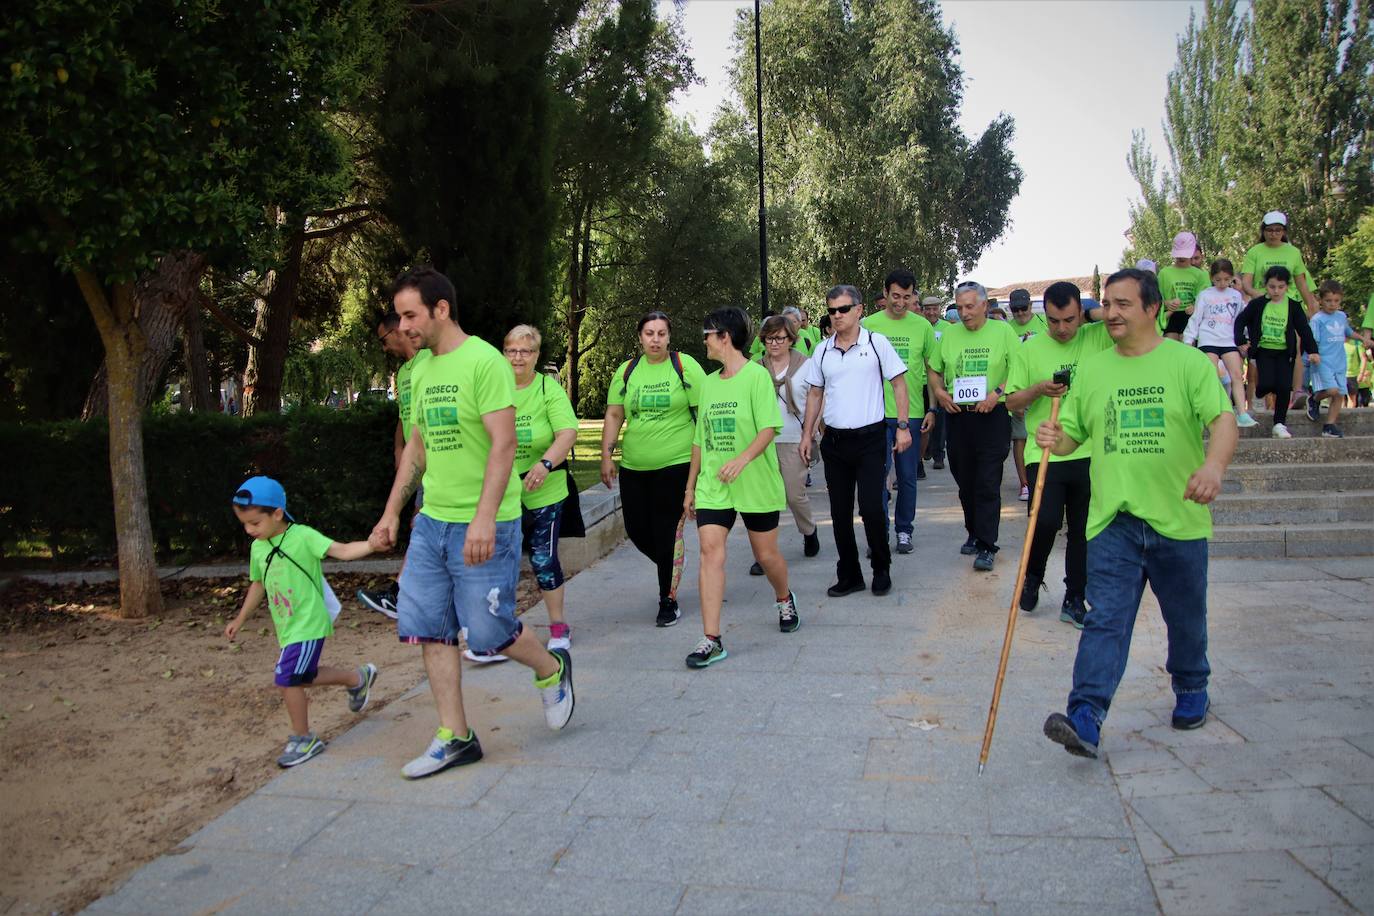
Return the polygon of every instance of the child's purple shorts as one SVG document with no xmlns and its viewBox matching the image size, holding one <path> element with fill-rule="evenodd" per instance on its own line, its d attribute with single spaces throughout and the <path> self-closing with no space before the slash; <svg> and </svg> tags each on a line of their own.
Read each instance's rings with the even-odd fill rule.
<svg viewBox="0 0 1374 916">
<path fill-rule="evenodd" d="M 298 686 L 312 683 L 317 675 L 320 656 L 325 640 L 322 638 L 285 645 L 282 649 L 275 670 L 275 684 L 280 687 Z"/>
</svg>

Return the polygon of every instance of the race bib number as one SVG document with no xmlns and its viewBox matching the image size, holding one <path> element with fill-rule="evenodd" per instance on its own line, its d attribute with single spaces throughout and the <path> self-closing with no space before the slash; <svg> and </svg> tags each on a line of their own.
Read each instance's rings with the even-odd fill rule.
<svg viewBox="0 0 1374 916">
<path fill-rule="evenodd" d="M 987 376 L 982 375 L 956 378 L 952 394 L 955 404 L 972 404 L 983 401 L 988 396 Z"/>
</svg>

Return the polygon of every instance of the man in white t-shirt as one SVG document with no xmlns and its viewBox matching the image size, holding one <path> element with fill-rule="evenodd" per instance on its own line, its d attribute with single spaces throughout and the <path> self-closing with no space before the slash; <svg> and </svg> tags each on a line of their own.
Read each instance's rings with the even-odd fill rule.
<svg viewBox="0 0 1374 916">
<path fill-rule="evenodd" d="M 862 296 L 856 287 L 840 284 L 826 293 L 826 309 L 835 333 L 818 345 L 805 370 L 809 386 L 800 452 L 803 461 L 809 461 L 812 438 L 823 413 L 826 429 L 821 445 L 831 509 L 832 530 L 838 552 L 837 581 L 826 593 L 835 598 L 865 590 L 853 522 L 856 491 L 871 558 L 873 594 L 882 595 L 889 593 L 891 554 L 883 505 L 887 443 L 883 380 L 891 382 L 898 420 L 894 448 L 901 453 L 912 446 L 909 424 L 909 396 L 905 376 L 907 367 L 886 337 L 861 328 Z"/>
</svg>

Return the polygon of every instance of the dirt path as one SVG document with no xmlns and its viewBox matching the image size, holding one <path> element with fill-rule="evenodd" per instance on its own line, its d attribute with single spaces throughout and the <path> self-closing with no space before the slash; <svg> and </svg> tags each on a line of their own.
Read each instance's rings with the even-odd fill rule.
<svg viewBox="0 0 1374 916">
<path fill-rule="evenodd" d="M 290 727 L 271 678 L 278 648 L 266 611 L 259 611 L 231 646 L 221 631 L 237 611 L 246 581 L 239 579 L 166 582 L 167 611 L 158 619 L 133 622 L 114 619 L 118 585 L 55 587 L 20 580 L 0 595 L 0 830 L 6 854 L 0 861 L 0 913 L 74 911 L 112 888 L 135 867 L 157 856 L 268 780 Z M 381 583 L 374 575 L 330 575 L 345 606 L 324 662 L 341 666 L 373 661 L 381 672 L 368 712 L 380 708 L 424 678 L 418 651 L 396 641 L 394 623 L 350 600 L 356 589 Z M 343 690 L 321 690 L 311 705 L 312 727 L 327 740 L 359 719 L 347 710 Z M 532 581 L 521 580 L 520 608 L 538 601 Z"/>
</svg>

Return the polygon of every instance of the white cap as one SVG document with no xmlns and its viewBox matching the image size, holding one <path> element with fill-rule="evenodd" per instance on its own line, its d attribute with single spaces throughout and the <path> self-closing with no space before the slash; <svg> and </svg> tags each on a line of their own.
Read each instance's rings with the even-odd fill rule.
<svg viewBox="0 0 1374 916">
<path fill-rule="evenodd" d="M 1264 214 L 1262 221 L 1262 225 L 1281 225 L 1286 227 L 1288 221 L 1286 215 L 1280 211 L 1270 211 Z"/>
<path fill-rule="evenodd" d="M 1148 259 L 1141 259 L 1136 262 L 1135 268 L 1153 273 L 1157 272 L 1157 265 L 1155 261 Z"/>
</svg>

